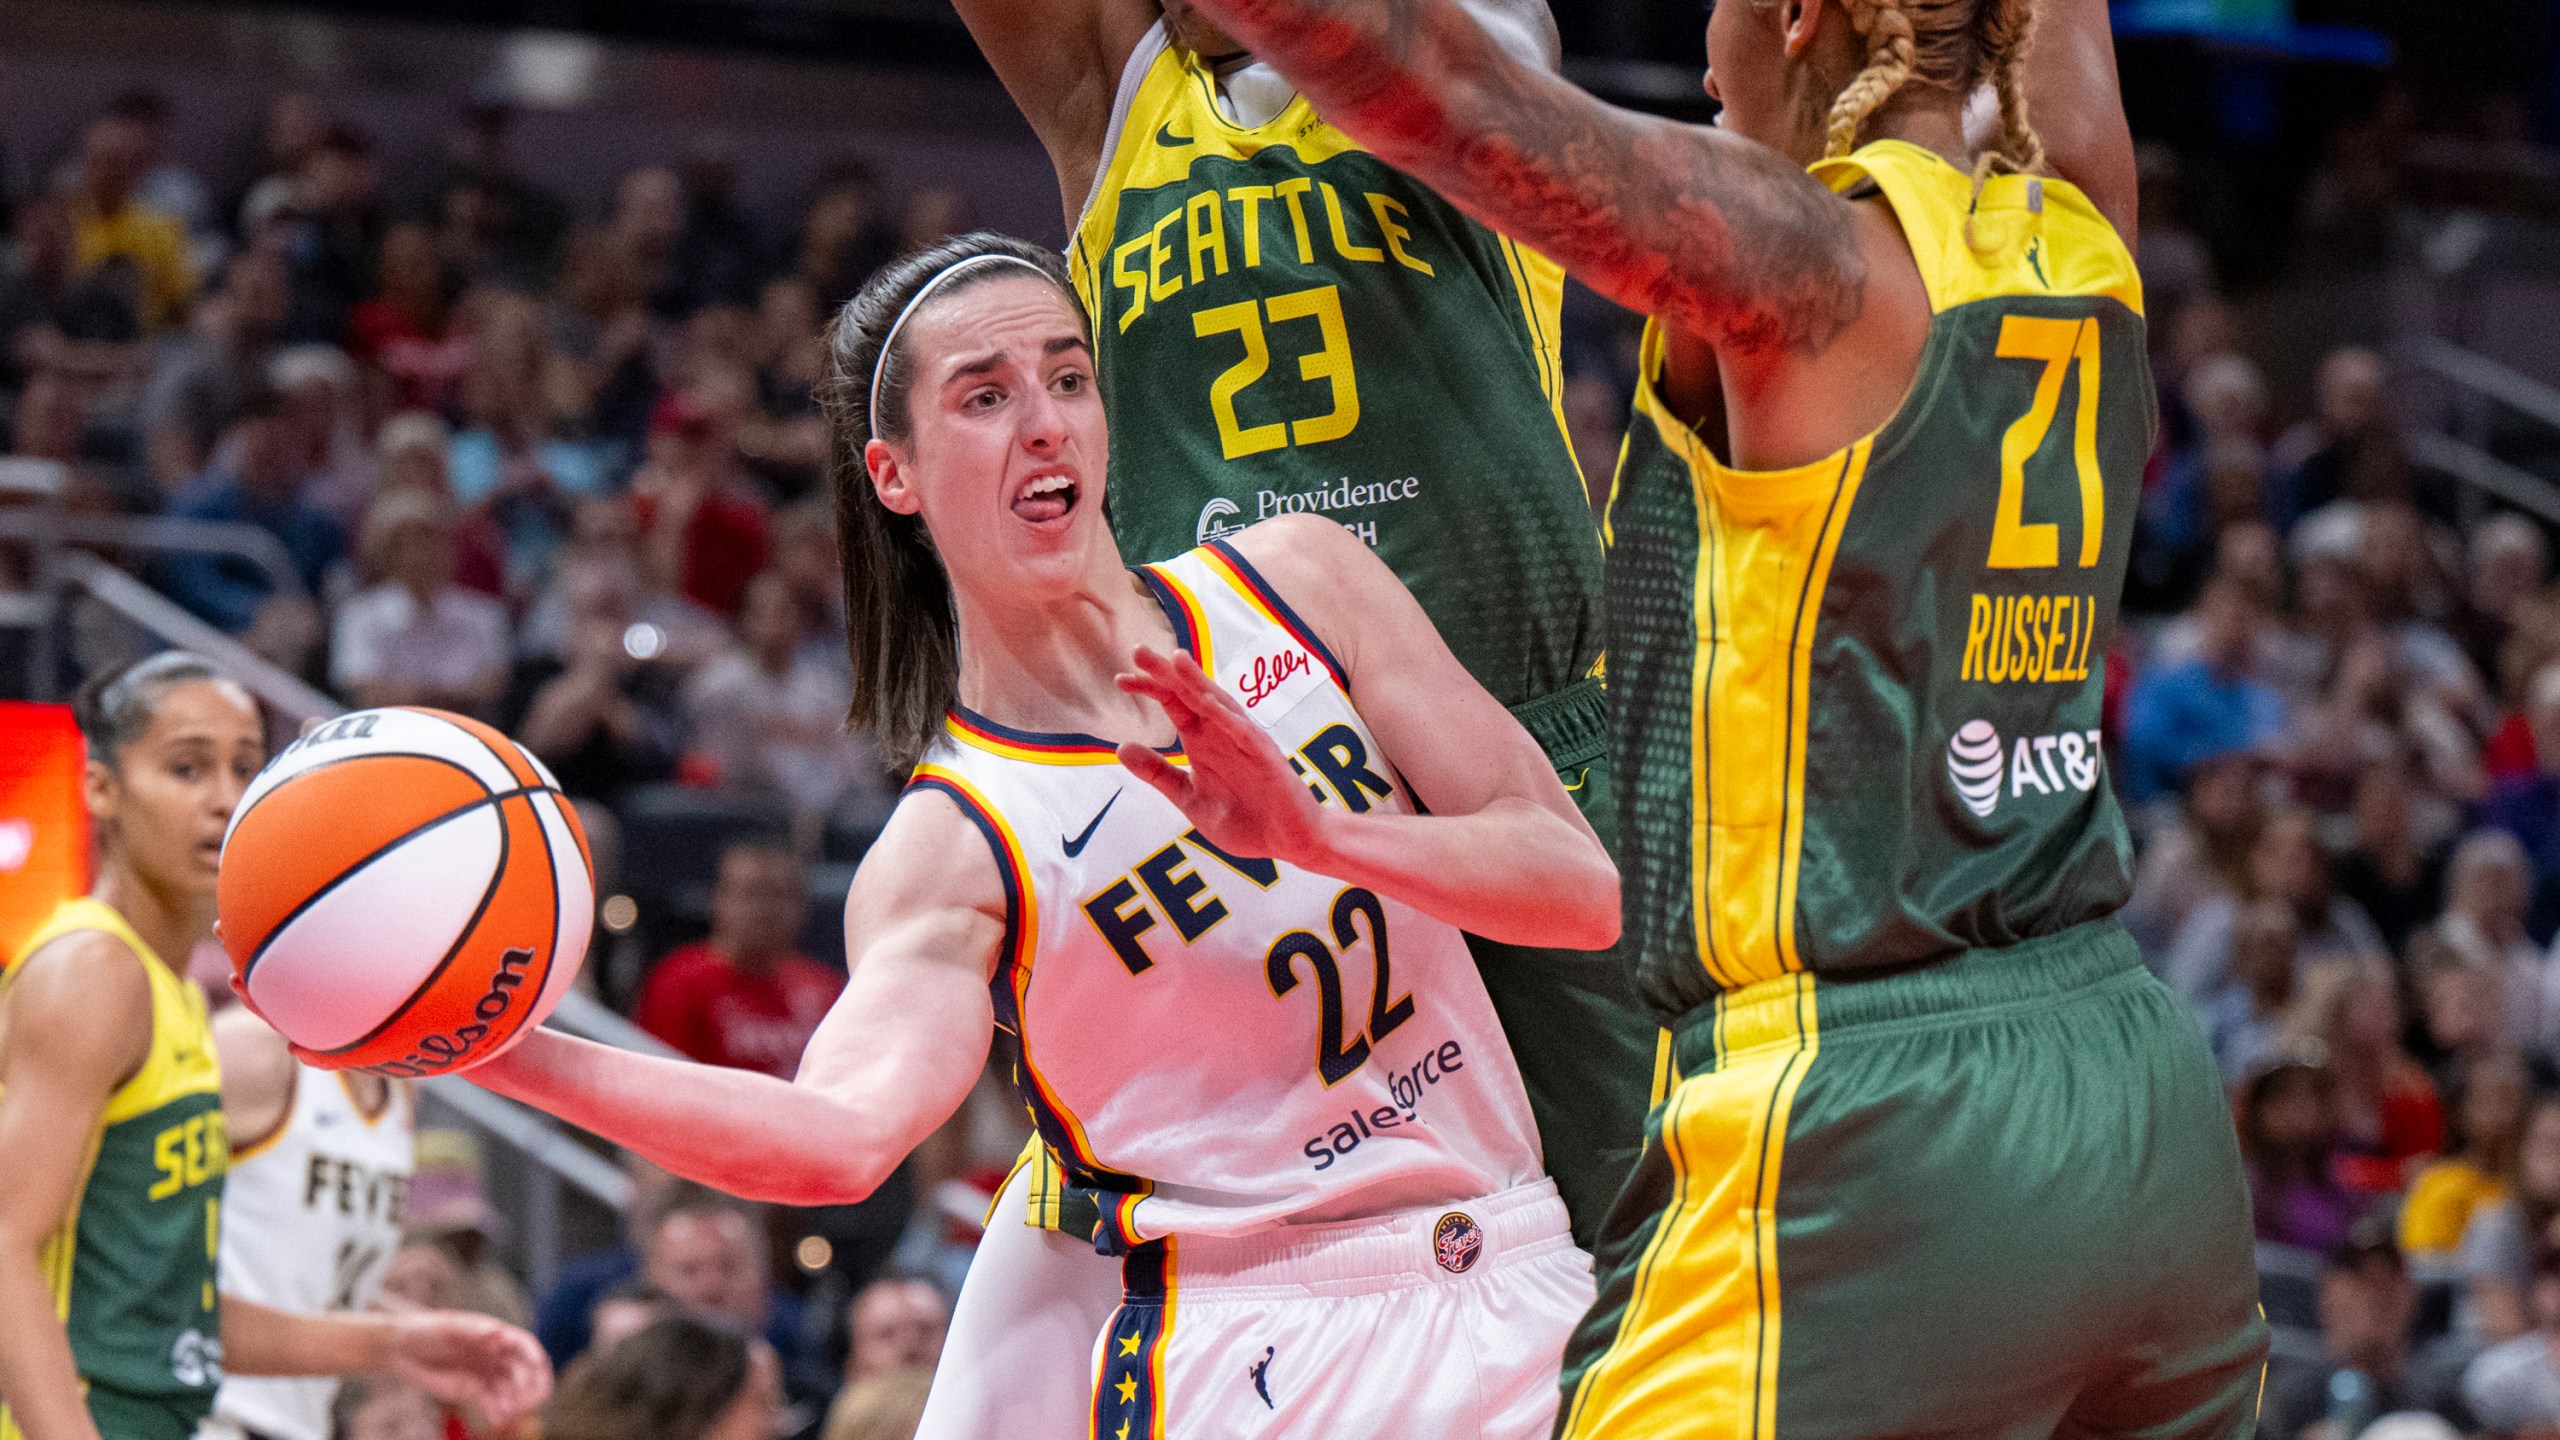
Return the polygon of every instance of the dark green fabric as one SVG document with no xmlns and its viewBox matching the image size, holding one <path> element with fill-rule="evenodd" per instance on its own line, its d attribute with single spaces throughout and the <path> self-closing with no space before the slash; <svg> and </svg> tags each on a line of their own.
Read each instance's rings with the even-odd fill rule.
<svg viewBox="0 0 2560 1440">
<path fill-rule="evenodd" d="M 1634 994 L 1632 974 L 1618 950 L 1587 952 L 1517 947 L 1470 935 L 1466 938 L 1519 1067 L 1539 1131 L 1546 1165 L 1571 1216 L 1576 1243 L 1590 1249 L 1642 1143 L 1660 1032 Z M 1605 845 L 1614 842 L 1614 799 L 1605 740 L 1605 703 L 1594 683 L 1515 711 L 1557 764 L 1560 777 Z"/>
<path fill-rule="evenodd" d="M 98 1155 L 78 1201 L 75 1257 L 66 1330 L 79 1372 L 89 1382 L 131 1396 L 162 1399 L 177 1405 L 208 1404 L 219 1382 L 219 1311 L 215 1294 L 215 1215 L 228 1162 L 217 1092 L 191 1094 L 103 1129 Z"/>
<path fill-rule="evenodd" d="M 1976 952 L 1898 976 L 1817 984 L 1818 1047 L 1793 1098 L 1775 1201 L 1779 1317 L 1775 1435 L 1797 1440 L 1920 1434 L 2034 1440 L 2050 1435 L 2142 1436 L 2144 1440 L 2245 1440 L 2253 1432 L 2267 1333 L 2259 1312 L 2246 1187 L 2223 1093 L 2195 1029 L 2111 921 L 2001 951 Z M 1652 1126 L 1645 1155 L 1601 1242 L 1599 1300 L 1567 1352 L 1565 1394 L 1613 1338 L 1645 1247 L 1665 1217 L 1675 1178 Z M 1713 1021 L 1703 1014 L 1677 1037 L 1689 1084 L 1714 1073 Z"/>
<path fill-rule="evenodd" d="M 2141 317 L 2109 297 L 2038 296 L 1982 300 L 1942 312 L 1933 323 L 1908 400 L 1874 442 L 1813 616 L 1793 942 L 1806 967 L 1825 977 L 1908 965 L 1961 950 L 2007 946 L 2113 913 L 2130 893 L 2131 843 L 2096 750 L 2105 668 L 2155 414 Z M 1615 750 L 1621 761 L 1628 912 L 1637 922 L 1635 961 L 1647 999 L 1673 1020 L 1707 1001 L 1717 988 L 1698 955 L 1691 893 L 1693 674 L 1717 655 L 1700 647 L 1695 607 L 1702 532 L 1690 466 L 1640 414 L 1619 476 L 1608 594 Z M 2092 441 L 2102 481 L 2102 544 L 2093 566 L 2079 565 L 2084 527 L 2075 454 L 2082 366 L 2066 366 L 2052 423 L 2025 467 L 2020 523 L 2056 526 L 2059 563 L 2037 568 L 1991 568 L 2005 433 L 2031 411 L 2045 363 L 1995 354 L 2010 317 L 2097 322 L 2101 380 Z M 1990 638 L 2006 663 L 2034 649 L 2037 679 L 1965 673 L 1979 595 L 1986 615 L 2018 598 L 2049 606 L 2044 627 Z M 1969 807 L 1951 772 L 1951 742 L 1974 722 L 1999 759 L 1984 811 Z M 2046 655 L 2086 659 L 2068 681 L 2041 679 Z"/>
<path fill-rule="evenodd" d="M 212 1397 L 210 1391 L 200 1398 L 134 1397 L 92 1385 L 86 1396 L 87 1409 L 103 1440 L 192 1440 L 200 1421 L 211 1411 Z"/>
<path fill-rule="evenodd" d="M 1182 184 L 1119 192 L 1115 244 L 1142 237 L 1197 196 L 1311 178 L 1339 195 L 1351 244 L 1375 248 L 1383 242 L 1365 195 L 1390 196 L 1407 231 L 1402 249 L 1434 272 L 1427 276 L 1390 258 L 1349 260 L 1336 253 L 1320 189 L 1305 196 L 1313 259 L 1302 262 L 1286 206 L 1260 205 L 1258 265 L 1242 264 L 1241 209 L 1221 200 L 1235 263 L 1146 306 L 1122 329 L 1129 297 L 1111 284 L 1111 255 L 1085 257 L 1101 272 L 1097 366 L 1113 438 L 1108 510 L 1128 560 L 1157 561 L 1279 513 L 1316 513 L 1352 526 L 1409 586 L 1459 661 L 1506 706 L 1552 693 L 1586 677 L 1600 654 L 1602 553 L 1578 468 L 1544 387 L 1544 364 L 1500 238 L 1374 157 L 1354 150 L 1311 165 L 1290 145 L 1270 145 L 1248 162 L 1203 155 Z M 1227 457 L 1211 401 L 1211 386 L 1249 354 L 1237 331 L 1195 332 L 1201 312 L 1270 302 L 1329 287 L 1335 292 L 1355 377 L 1360 419 L 1347 436 Z M 1267 353 L 1265 373 L 1233 396 L 1237 426 L 1251 430 L 1324 416 L 1336 405 L 1329 381 L 1304 378 L 1300 363 L 1322 351 L 1321 323 L 1304 317 L 1256 321 Z"/>
</svg>

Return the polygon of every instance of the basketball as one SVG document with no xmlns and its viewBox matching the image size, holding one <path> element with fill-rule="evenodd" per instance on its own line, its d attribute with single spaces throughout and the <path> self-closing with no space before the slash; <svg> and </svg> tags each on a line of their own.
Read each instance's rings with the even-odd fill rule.
<svg viewBox="0 0 2560 1440">
<path fill-rule="evenodd" d="M 271 761 L 244 792 L 227 829 L 217 882 L 221 936 L 233 963 L 234 989 L 313 1065 L 410 1077 L 459 1072 L 499 1054 L 542 1022 L 574 979 L 591 934 L 595 888 L 583 830 L 552 775 L 524 749 L 486 724 L 435 709 L 387 708 L 341 715 L 300 738 Z"/>
</svg>

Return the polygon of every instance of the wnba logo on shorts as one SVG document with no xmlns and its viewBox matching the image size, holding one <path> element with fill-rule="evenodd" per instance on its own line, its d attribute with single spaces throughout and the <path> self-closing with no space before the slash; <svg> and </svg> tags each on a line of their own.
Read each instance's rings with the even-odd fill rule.
<svg viewBox="0 0 2560 1440">
<path fill-rule="evenodd" d="M 1214 497 L 1205 504 L 1200 513 L 1195 530 L 1195 544 L 1205 545 L 1214 540 L 1238 533 L 1247 527 L 1242 523 L 1230 524 L 1225 517 L 1240 515 L 1240 509 L 1234 502 L 1224 497 Z"/>
<path fill-rule="evenodd" d="M 1484 1237 L 1480 1227 L 1463 1212 L 1450 1212 L 1439 1218 L 1433 1232 L 1434 1258 L 1442 1268 L 1452 1273 L 1464 1273 L 1476 1263 L 1482 1253 Z"/>
<path fill-rule="evenodd" d="M 1989 818 L 1998 803 L 2006 763 L 1999 733 L 1989 721 L 1977 718 L 1964 724 L 1949 741 L 1947 759 L 1948 774 L 1961 801 L 1976 817 Z"/>
</svg>

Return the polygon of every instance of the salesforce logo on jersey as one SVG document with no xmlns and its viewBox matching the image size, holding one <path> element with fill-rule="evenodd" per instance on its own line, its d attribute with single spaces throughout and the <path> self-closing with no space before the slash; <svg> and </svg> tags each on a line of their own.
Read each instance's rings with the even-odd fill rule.
<svg viewBox="0 0 2560 1440">
<path fill-rule="evenodd" d="M 1977 718 L 1962 725 L 1948 741 L 1946 770 L 1961 803 L 1978 818 L 1990 818 L 2001 803 L 2005 786 L 2009 799 L 2029 794 L 2050 795 L 2094 791 L 2101 774 L 2100 732 L 2096 729 L 2019 737 L 2011 747 L 1989 721 Z"/>
<path fill-rule="evenodd" d="M 1202 508 L 1195 527 L 1195 543 L 1202 544 L 1236 534 L 1256 522 L 1288 513 L 1326 513 L 1361 509 L 1419 498 L 1421 481 L 1411 476 L 1376 482 L 1356 482 L 1347 476 L 1303 491 L 1259 490 L 1254 497 L 1254 512 L 1248 519 L 1237 501 L 1221 496 L 1210 499 Z M 1377 542 L 1376 521 L 1344 521 L 1345 526 L 1374 546 Z"/>
</svg>

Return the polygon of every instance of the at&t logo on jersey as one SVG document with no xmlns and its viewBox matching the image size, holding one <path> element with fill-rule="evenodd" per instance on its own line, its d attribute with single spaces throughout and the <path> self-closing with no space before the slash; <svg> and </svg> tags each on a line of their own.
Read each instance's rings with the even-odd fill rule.
<svg viewBox="0 0 2560 1440">
<path fill-rule="evenodd" d="M 2104 765 L 2100 731 L 2094 729 L 2021 737 L 2008 746 L 1990 721 L 1977 718 L 1960 727 L 1947 743 L 1947 771 L 1960 800 L 1976 817 L 1989 819 L 2004 798 L 2017 799 L 2025 796 L 2091 792 L 2098 785 Z"/>
<path fill-rule="evenodd" d="M 1997 807 L 2005 766 L 1998 732 L 1987 720 L 1975 719 L 1963 725 L 1949 741 L 1947 760 L 1948 773 L 1963 804 L 1978 817 L 1988 818 Z"/>
</svg>

